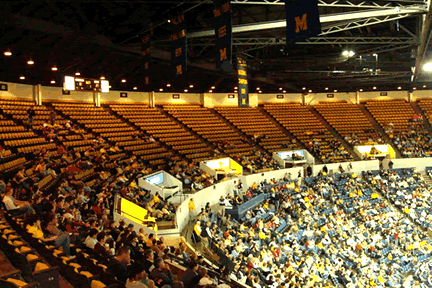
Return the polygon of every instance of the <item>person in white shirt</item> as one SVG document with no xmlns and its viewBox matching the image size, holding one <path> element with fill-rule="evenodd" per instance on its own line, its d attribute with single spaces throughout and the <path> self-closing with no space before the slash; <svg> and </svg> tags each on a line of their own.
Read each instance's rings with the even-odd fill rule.
<svg viewBox="0 0 432 288">
<path fill-rule="evenodd" d="M 84 244 L 89 248 L 91 249 L 95 249 L 94 248 L 98 241 L 97 242 L 97 238 L 98 230 L 94 229 L 91 229 L 89 233 L 89 234 L 85 240 Z"/>
<path fill-rule="evenodd" d="M 13 196 L 13 188 L 9 186 L 5 188 L 5 195 L 3 198 L 3 202 L 6 208 L 6 210 L 11 211 L 16 211 L 20 213 L 21 214 L 30 214 L 34 213 L 34 210 L 27 201 L 23 201 L 15 200 Z"/>
</svg>

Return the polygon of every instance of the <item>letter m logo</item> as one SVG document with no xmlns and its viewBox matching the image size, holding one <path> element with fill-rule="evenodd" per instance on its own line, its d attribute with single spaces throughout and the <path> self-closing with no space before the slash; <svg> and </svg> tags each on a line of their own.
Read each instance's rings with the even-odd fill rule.
<svg viewBox="0 0 432 288">
<path fill-rule="evenodd" d="M 295 21 L 296 27 L 295 32 L 298 33 L 301 31 L 303 31 L 308 30 L 307 19 L 307 12 L 300 17 L 300 16 L 295 17 Z"/>
</svg>

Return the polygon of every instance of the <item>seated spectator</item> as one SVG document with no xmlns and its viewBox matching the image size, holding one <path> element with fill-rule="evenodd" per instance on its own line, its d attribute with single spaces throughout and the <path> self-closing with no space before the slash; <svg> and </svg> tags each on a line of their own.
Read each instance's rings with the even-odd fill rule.
<svg viewBox="0 0 432 288">
<path fill-rule="evenodd" d="M 57 247 L 62 247 L 63 251 L 63 253 L 71 258 L 74 258 L 74 256 L 70 256 L 70 240 L 69 235 L 65 234 L 59 235 L 61 236 L 54 235 L 49 237 L 45 237 L 43 232 L 41 228 L 41 223 L 38 217 L 34 216 L 29 218 L 27 223 L 28 223 L 26 227 L 27 232 L 31 234 L 36 238 L 41 240 L 45 242 L 49 242 L 53 241 L 53 244 Z"/>
<path fill-rule="evenodd" d="M 110 259 L 110 261 L 108 267 L 108 271 L 116 276 L 119 281 L 126 282 L 127 279 L 129 274 L 128 273 L 128 268 L 131 263 L 130 255 L 130 251 L 128 247 L 124 246 L 123 246 L 119 248 L 118 255 Z M 146 267 L 145 266 L 144 263 L 142 266 Z"/>
<path fill-rule="evenodd" d="M 16 200 L 15 199 L 12 195 L 14 190 L 13 188 L 9 186 L 5 188 L 5 195 L 2 200 L 5 206 L 7 211 L 13 212 L 20 215 L 25 214 L 30 214 L 34 213 L 34 209 L 30 206 L 29 202 Z"/>
<path fill-rule="evenodd" d="M 173 276 L 169 268 L 162 258 L 156 258 L 154 261 L 154 269 L 151 271 L 150 276 L 151 279 L 154 280 L 155 284 L 159 286 L 159 287 L 165 285 L 165 284 L 172 285 L 173 283 Z"/>
<path fill-rule="evenodd" d="M 180 279 L 183 283 L 185 288 L 191 287 L 192 288 L 199 282 L 197 280 L 195 284 L 193 281 L 196 276 L 198 276 L 197 272 L 199 267 L 197 262 L 193 261 L 191 261 L 187 270 L 186 271 L 182 273 L 182 275 Z"/>
<path fill-rule="evenodd" d="M 129 271 L 129 276 L 126 282 L 126 288 L 148 288 L 148 286 L 142 282 L 146 281 L 148 284 L 148 275 L 144 269 L 144 266 L 139 263 L 138 263 L 131 265 Z"/>
<path fill-rule="evenodd" d="M 98 232 L 98 230 L 96 229 L 91 229 L 84 243 L 86 246 L 87 247 L 91 249 L 94 249 L 95 246 L 98 242 L 97 238 Z"/>
</svg>

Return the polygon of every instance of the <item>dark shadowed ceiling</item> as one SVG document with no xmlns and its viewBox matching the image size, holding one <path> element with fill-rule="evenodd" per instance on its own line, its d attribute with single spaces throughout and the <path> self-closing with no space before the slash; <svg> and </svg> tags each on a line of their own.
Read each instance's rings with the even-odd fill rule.
<svg viewBox="0 0 432 288">
<path fill-rule="evenodd" d="M 0 79 L 6 81 L 61 86 L 63 76 L 80 72 L 83 77 L 98 78 L 103 75 L 110 81 L 113 89 L 118 89 L 143 91 L 143 64 L 140 55 L 140 37 L 152 26 L 152 82 L 155 92 L 161 87 L 179 92 L 186 88 L 191 92 L 204 92 L 216 85 L 215 92 L 233 92 L 237 82 L 235 73 L 226 73 L 215 69 L 214 52 L 214 35 L 199 36 L 196 32 L 212 30 L 213 18 L 211 1 L 200 0 L 180 1 L 100 1 L 2 1 L 2 11 L 0 47 L 4 52 L 8 49 L 14 54 L 10 57 L 0 56 Z M 379 90 L 408 89 L 414 85 L 420 88 L 429 82 L 429 75 L 424 73 L 418 78 L 418 83 L 411 84 L 412 69 L 415 65 L 418 47 L 421 41 L 423 17 L 427 11 L 425 2 L 412 0 L 366 1 L 319 0 L 324 35 L 290 47 L 284 45 L 285 29 L 278 26 L 262 29 L 261 24 L 277 22 L 285 19 L 285 8 L 280 0 L 233 0 L 233 27 L 251 27 L 251 31 L 234 33 L 233 54 L 247 56 L 250 69 L 250 91 L 259 86 L 264 93 L 279 92 L 281 87 L 288 92 L 301 91 L 303 87 L 314 92 L 337 89 L 341 91 L 370 90 L 376 85 Z M 188 26 L 188 79 L 174 82 L 170 74 L 170 49 L 168 19 L 184 10 Z M 351 57 L 342 56 L 343 50 L 353 50 L 356 54 Z M 26 64 L 30 58 L 36 63 L 31 66 Z M 54 65 L 59 69 L 55 72 L 51 70 Z M 166 83 L 172 83 L 171 89 L 166 87 Z M 19 80 L 19 76 L 25 76 L 26 80 Z M 127 83 L 121 83 L 121 79 L 126 79 Z M 188 88 L 190 84 L 194 85 L 193 89 Z M 57 84 L 50 84 L 53 79 Z"/>
</svg>

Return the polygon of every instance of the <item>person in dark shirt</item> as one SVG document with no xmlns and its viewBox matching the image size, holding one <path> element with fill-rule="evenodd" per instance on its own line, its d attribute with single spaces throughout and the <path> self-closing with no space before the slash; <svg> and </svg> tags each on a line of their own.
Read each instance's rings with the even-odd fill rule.
<svg viewBox="0 0 432 288">
<path fill-rule="evenodd" d="M 162 258 L 156 258 L 154 262 L 154 266 L 155 268 L 151 271 L 150 276 L 150 278 L 154 280 L 155 284 L 160 287 L 166 284 L 171 285 L 173 284 L 173 276 L 168 266 L 167 266 Z"/>
<path fill-rule="evenodd" d="M 131 261 L 130 256 L 130 251 L 128 247 L 124 246 L 123 246 L 119 248 L 119 250 L 118 255 L 112 258 L 109 263 L 108 267 L 108 271 L 112 274 L 116 276 L 118 280 L 125 283 L 128 277 L 128 264 L 129 266 Z"/>
<path fill-rule="evenodd" d="M 97 236 L 98 243 L 96 244 L 94 248 L 94 252 L 106 258 L 110 257 L 110 255 L 106 248 L 105 247 L 106 235 L 104 232 L 100 232 Z"/>
<path fill-rule="evenodd" d="M 199 267 L 197 262 L 193 261 L 192 260 L 189 264 L 189 268 L 184 272 L 183 273 L 180 279 L 183 283 L 185 288 L 190 287 L 194 287 L 194 285 L 192 286 L 193 283 L 191 283 L 194 278 L 198 275 L 197 273 L 198 267 Z"/>
<path fill-rule="evenodd" d="M 35 113 L 34 107 L 30 107 L 27 111 L 28 117 L 28 130 L 32 129 L 33 123 L 33 118 L 34 118 L 36 114 Z"/>
</svg>

